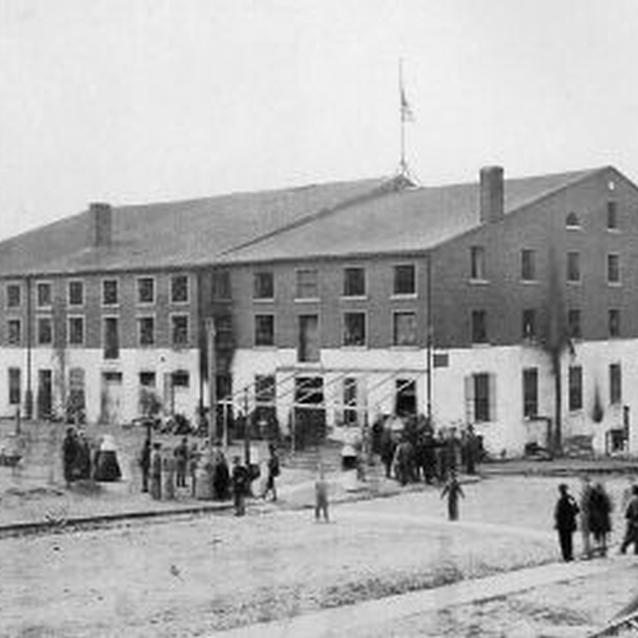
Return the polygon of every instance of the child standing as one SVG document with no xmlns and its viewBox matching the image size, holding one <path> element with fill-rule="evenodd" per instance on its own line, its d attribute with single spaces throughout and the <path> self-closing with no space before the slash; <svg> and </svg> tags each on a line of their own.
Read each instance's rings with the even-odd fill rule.
<svg viewBox="0 0 638 638">
<path fill-rule="evenodd" d="M 318 468 L 318 473 L 315 485 L 315 495 L 316 499 L 315 504 L 315 520 L 320 521 L 320 514 L 323 513 L 324 522 L 329 522 L 328 507 L 328 485 L 325 479 L 325 474 L 323 465 L 320 461 Z"/>
<path fill-rule="evenodd" d="M 453 470 L 450 474 L 450 478 L 448 482 L 444 487 L 441 493 L 441 498 L 444 498 L 447 494 L 448 510 L 448 517 L 450 521 L 454 521 L 458 520 L 459 511 L 458 510 L 458 502 L 459 496 L 464 498 L 464 494 L 460 484 L 457 479 L 456 474 Z"/>
</svg>

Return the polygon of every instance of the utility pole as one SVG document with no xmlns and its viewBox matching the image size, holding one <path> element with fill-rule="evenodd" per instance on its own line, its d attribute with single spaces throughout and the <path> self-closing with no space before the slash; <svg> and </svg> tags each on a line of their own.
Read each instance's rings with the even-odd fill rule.
<svg viewBox="0 0 638 638">
<path fill-rule="evenodd" d="M 212 447 L 216 438 L 217 405 L 216 388 L 216 372 L 215 349 L 215 342 L 216 334 L 215 321 L 212 317 L 206 320 L 207 332 L 208 358 L 209 404 L 209 417 L 208 432 L 210 447 Z"/>
</svg>

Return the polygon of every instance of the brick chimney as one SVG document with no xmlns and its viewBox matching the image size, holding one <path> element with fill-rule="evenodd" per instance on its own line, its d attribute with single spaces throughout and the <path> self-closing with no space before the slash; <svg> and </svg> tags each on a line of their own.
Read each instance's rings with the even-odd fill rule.
<svg viewBox="0 0 638 638">
<path fill-rule="evenodd" d="M 481 223 L 485 223 L 498 221 L 503 218 L 504 212 L 504 191 L 503 168 L 499 166 L 489 166 L 481 168 L 480 173 L 480 219 Z"/>
<path fill-rule="evenodd" d="M 110 246 L 112 242 L 112 209 L 110 204 L 106 203 L 95 202 L 89 204 L 89 244 L 93 247 L 103 247 Z"/>
</svg>

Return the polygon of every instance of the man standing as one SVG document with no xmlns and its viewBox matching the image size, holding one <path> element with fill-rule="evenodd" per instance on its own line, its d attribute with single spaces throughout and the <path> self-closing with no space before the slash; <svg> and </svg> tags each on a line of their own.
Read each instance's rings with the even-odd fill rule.
<svg viewBox="0 0 638 638">
<path fill-rule="evenodd" d="M 241 460 L 239 456 L 234 456 L 233 463 L 232 480 L 235 512 L 235 516 L 243 516 L 245 513 L 245 498 L 248 486 L 248 470 L 241 464 Z"/>
<path fill-rule="evenodd" d="M 63 464 L 64 476 L 67 487 L 69 487 L 71 483 L 75 478 L 75 471 L 78 453 L 78 445 L 76 433 L 74 427 L 68 427 L 63 442 Z"/>
<path fill-rule="evenodd" d="M 468 475 L 475 475 L 475 467 L 478 455 L 479 448 L 477 435 L 474 431 L 473 425 L 468 425 L 465 444 L 465 451 L 466 471 Z"/>
<path fill-rule="evenodd" d="M 627 507 L 625 515 L 627 525 L 625 537 L 622 543 L 620 551 L 624 554 L 630 544 L 634 543 L 634 554 L 638 555 L 638 485 L 633 485 L 632 492 L 633 495 Z"/>
<path fill-rule="evenodd" d="M 277 501 L 277 495 L 275 481 L 276 477 L 278 477 L 280 473 L 280 469 L 279 458 L 275 446 L 271 443 L 269 446 L 268 472 L 266 486 L 263 496 L 264 501 L 269 493 L 272 492 L 272 500 Z"/>
<path fill-rule="evenodd" d="M 150 434 L 147 434 L 140 454 L 139 463 L 142 474 L 142 492 L 146 494 L 149 490 L 148 485 L 150 466 L 151 468 L 151 443 Z"/>
<path fill-rule="evenodd" d="M 592 488 L 590 479 L 588 476 L 584 476 L 582 480 L 582 487 L 580 497 L 580 516 L 583 551 L 585 559 L 589 559 L 591 556 L 591 534 L 589 525 L 590 523 L 590 509 L 592 492 Z"/>
<path fill-rule="evenodd" d="M 151 459 L 150 474 L 151 482 L 150 489 L 151 497 L 158 501 L 161 497 L 162 462 L 161 449 L 161 443 L 157 442 L 153 444 L 153 450 Z"/>
<path fill-rule="evenodd" d="M 176 463 L 176 487 L 186 487 L 186 475 L 189 452 L 187 437 L 183 437 L 181 443 L 176 448 L 174 452 Z"/>
<path fill-rule="evenodd" d="M 555 528 L 558 532 L 562 556 L 564 561 L 569 562 L 573 560 L 573 534 L 576 529 L 576 517 L 579 511 L 578 506 L 573 498 L 568 492 L 568 488 L 566 484 L 560 484 L 558 489 L 560 496 L 555 508 L 554 516 L 555 520 Z"/>
</svg>

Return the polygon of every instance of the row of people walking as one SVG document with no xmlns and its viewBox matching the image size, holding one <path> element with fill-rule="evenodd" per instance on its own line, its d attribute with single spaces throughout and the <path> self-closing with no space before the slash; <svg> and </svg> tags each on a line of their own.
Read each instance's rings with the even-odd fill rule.
<svg viewBox="0 0 638 638">
<path fill-rule="evenodd" d="M 609 536 L 612 530 L 611 513 L 614 505 L 601 482 L 593 484 L 588 477 L 584 477 L 579 502 L 570 494 L 568 486 L 563 483 L 559 485 L 559 497 L 554 510 L 555 527 L 558 533 L 562 557 L 567 562 L 574 560 L 573 545 L 573 534 L 580 525 L 582 541 L 583 558 L 588 559 L 597 555 L 607 556 Z M 626 491 L 623 499 L 624 515 L 626 526 L 620 550 L 624 554 L 630 545 L 634 544 L 634 552 L 638 555 L 638 486 L 633 482 Z"/>
</svg>

